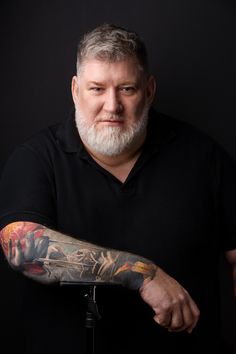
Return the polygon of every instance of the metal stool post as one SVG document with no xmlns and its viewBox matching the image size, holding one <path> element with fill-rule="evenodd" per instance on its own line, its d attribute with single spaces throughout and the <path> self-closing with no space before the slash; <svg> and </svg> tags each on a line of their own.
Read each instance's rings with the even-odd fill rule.
<svg viewBox="0 0 236 354">
<path fill-rule="evenodd" d="M 85 282 L 83 283 L 79 283 L 67 281 L 63 281 L 59 283 L 62 286 L 85 286 L 89 289 L 88 290 L 85 295 L 85 297 L 87 300 L 87 306 L 85 318 L 86 338 L 86 354 L 95 354 L 95 348 L 96 350 L 95 341 L 95 329 L 96 323 L 101 317 L 98 311 L 97 305 L 96 302 L 96 285 L 93 283 L 89 283 Z"/>
<path fill-rule="evenodd" d="M 87 308 L 85 322 L 85 326 L 87 330 L 86 343 L 86 350 L 87 354 L 95 354 L 95 331 L 96 321 L 100 319 L 101 317 L 98 311 L 97 305 L 96 302 L 96 285 L 90 285 L 89 287 L 89 291 L 85 296 L 87 299 Z"/>
</svg>

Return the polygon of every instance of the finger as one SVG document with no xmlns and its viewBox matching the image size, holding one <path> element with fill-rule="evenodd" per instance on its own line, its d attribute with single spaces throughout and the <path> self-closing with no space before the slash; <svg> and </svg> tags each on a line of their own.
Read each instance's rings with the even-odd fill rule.
<svg viewBox="0 0 236 354">
<path fill-rule="evenodd" d="M 171 312 L 164 311 L 160 313 L 157 313 L 153 318 L 160 326 L 165 327 L 169 327 L 169 325 L 171 322 Z"/>
<path fill-rule="evenodd" d="M 180 331 L 184 329 L 183 327 L 184 325 L 183 315 L 180 307 L 176 307 L 172 313 L 172 316 L 170 324 L 169 323 L 168 330 L 171 331 Z"/>
<path fill-rule="evenodd" d="M 191 297 L 188 292 L 184 289 L 185 292 L 187 296 L 186 300 L 183 307 L 182 308 L 183 317 L 184 321 L 184 328 L 182 329 L 186 329 L 188 333 L 191 333 L 193 329 L 196 325 L 198 321 L 199 316 L 199 312 L 198 308 L 196 304 Z"/>
<path fill-rule="evenodd" d="M 191 299 L 190 303 L 190 307 L 192 312 L 193 318 L 192 324 L 189 327 L 188 325 L 187 332 L 189 333 L 193 332 L 192 331 L 195 327 L 199 319 L 200 313 L 200 312 L 195 302 Z"/>
<path fill-rule="evenodd" d="M 183 308 L 183 314 L 185 321 L 186 325 L 186 329 L 188 333 L 191 333 L 195 327 L 197 323 L 199 318 L 200 312 L 196 304 L 191 297 L 187 291 L 185 290 L 186 293 L 189 299 L 188 304 L 188 306 Z"/>
<path fill-rule="evenodd" d="M 172 315 L 172 323 L 168 330 L 178 332 L 185 330 L 190 331 L 195 327 L 198 319 L 198 309 L 196 305 L 192 299 L 191 298 L 187 291 L 185 291 L 186 295 L 185 294 L 184 300 L 181 306 L 181 307 L 175 309 L 175 310 Z"/>
<path fill-rule="evenodd" d="M 193 315 L 191 307 L 189 301 L 185 306 L 184 305 L 182 309 L 183 319 L 183 330 L 187 330 L 191 328 L 193 326 L 195 319 L 194 315 Z"/>
</svg>

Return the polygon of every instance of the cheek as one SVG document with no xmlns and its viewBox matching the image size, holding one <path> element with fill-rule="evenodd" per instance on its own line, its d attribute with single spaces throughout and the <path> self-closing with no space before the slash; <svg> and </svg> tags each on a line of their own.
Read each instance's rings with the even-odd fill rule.
<svg viewBox="0 0 236 354">
<path fill-rule="evenodd" d="M 133 104 L 132 108 L 132 112 L 134 116 L 138 118 L 143 112 L 146 107 L 146 102 L 144 97 L 141 98 Z"/>
<path fill-rule="evenodd" d="M 95 99 L 90 96 L 89 97 L 85 96 L 81 96 L 78 101 L 78 105 L 80 110 L 84 112 L 88 117 L 92 117 L 97 114 L 100 110 L 101 109 L 101 105 L 99 102 L 99 100 Z"/>
<path fill-rule="evenodd" d="M 101 109 L 102 103 L 100 101 L 99 97 L 93 97 L 88 95 L 81 98 L 81 102 L 85 110 L 93 112 L 97 112 L 96 111 Z"/>
</svg>

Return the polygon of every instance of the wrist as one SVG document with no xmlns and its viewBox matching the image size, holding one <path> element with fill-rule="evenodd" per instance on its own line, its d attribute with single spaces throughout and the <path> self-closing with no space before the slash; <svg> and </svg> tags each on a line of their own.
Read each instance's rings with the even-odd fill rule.
<svg viewBox="0 0 236 354">
<path fill-rule="evenodd" d="M 146 273 L 146 276 L 145 276 L 141 285 L 139 289 L 140 293 L 142 291 L 145 286 L 153 280 L 156 276 L 158 268 L 153 262 L 151 265 L 150 263 L 149 273 Z"/>
<path fill-rule="evenodd" d="M 135 290 L 139 290 L 142 286 L 150 281 L 155 277 L 157 266 L 153 263 L 146 259 L 142 258 L 136 258 L 134 259 L 130 259 L 116 269 L 115 273 L 113 275 L 115 278 L 120 280 L 120 283 L 129 288 Z"/>
</svg>

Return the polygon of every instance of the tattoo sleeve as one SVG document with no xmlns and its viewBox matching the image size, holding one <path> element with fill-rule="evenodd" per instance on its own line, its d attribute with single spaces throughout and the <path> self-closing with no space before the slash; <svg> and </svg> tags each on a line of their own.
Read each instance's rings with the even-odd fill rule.
<svg viewBox="0 0 236 354">
<path fill-rule="evenodd" d="M 1 244 L 4 252 L 10 264 L 13 268 L 22 272 L 27 276 L 43 283 L 53 283 L 63 281 L 84 282 L 105 283 L 103 282 L 120 284 L 133 289 L 138 289 L 142 286 L 143 282 L 153 279 L 157 267 L 150 261 L 137 255 L 112 249 L 108 249 L 76 239 L 32 222 L 15 222 L 8 225 L 0 231 L 0 236 Z"/>
<path fill-rule="evenodd" d="M 233 282 L 234 294 L 235 300 L 236 298 L 236 264 L 234 264 L 233 267 Z"/>
</svg>

